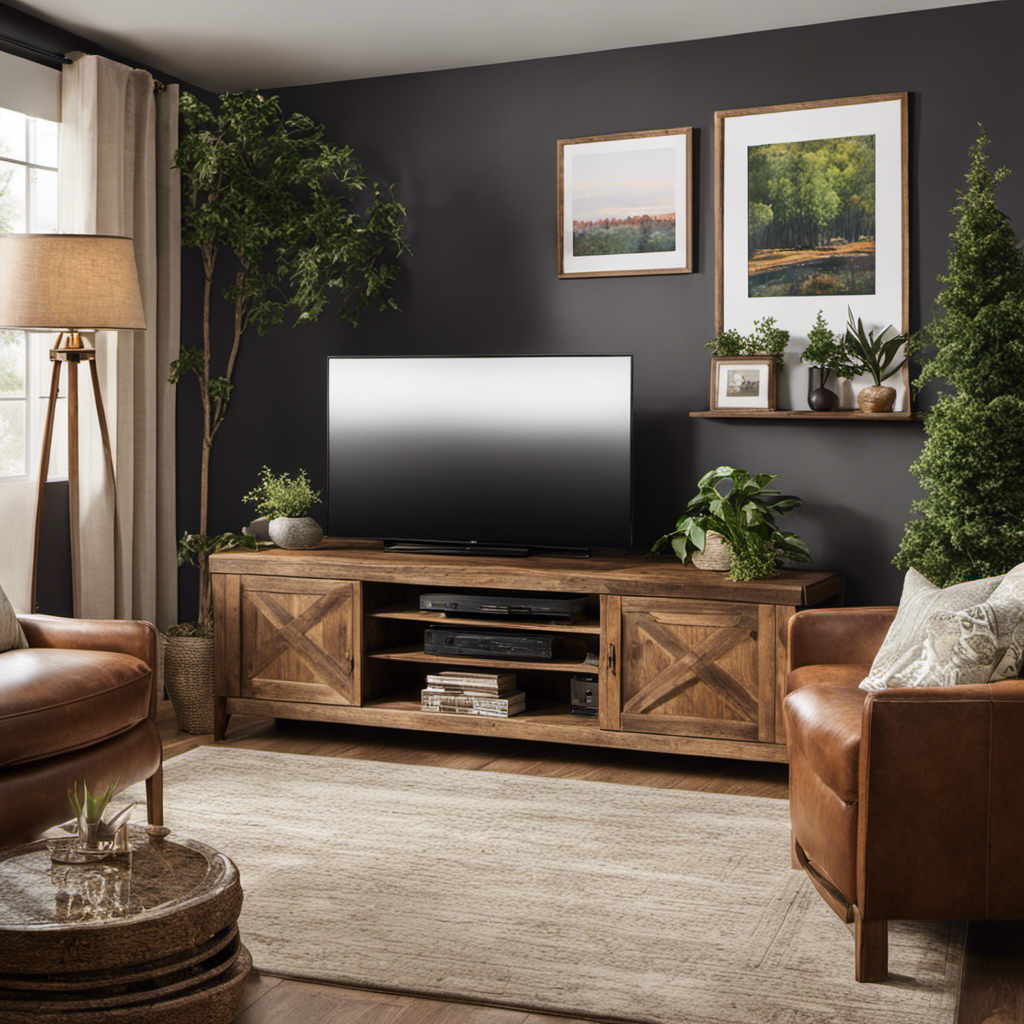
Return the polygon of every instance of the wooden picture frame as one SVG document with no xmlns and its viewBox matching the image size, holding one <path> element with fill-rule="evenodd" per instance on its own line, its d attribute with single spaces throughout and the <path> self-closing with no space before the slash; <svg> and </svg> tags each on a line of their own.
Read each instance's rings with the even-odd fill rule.
<svg viewBox="0 0 1024 1024">
<path fill-rule="evenodd" d="M 757 320 L 770 316 L 791 335 L 790 353 L 801 351 L 819 308 L 833 331 L 845 331 L 847 307 L 871 329 L 881 330 L 892 324 L 909 333 L 909 246 L 908 93 L 902 92 L 721 111 L 715 113 L 715 245 L 716 333 L 729 328 L 748 334 Z M 792 354 L 782 372 L 781 389 L 794 405 L 803 386 Z M 910 413 L 910 394 L 898 384 L 897 408 Z"/>
<path fill-rule="evenodd" d="M 776 362 L 773 356 L 712 356 L 711 364 L 710 411 L 728 410 L 735 413 L 746 409 L 750 414 L 776 410 Z"/>
<path fill-rule="evenodd" d="M 693 269 L 693 128 L 687 127 L 564 139 L 557 141 L 558 278 L 569 278 L 691 273 Z"/>
</svg>

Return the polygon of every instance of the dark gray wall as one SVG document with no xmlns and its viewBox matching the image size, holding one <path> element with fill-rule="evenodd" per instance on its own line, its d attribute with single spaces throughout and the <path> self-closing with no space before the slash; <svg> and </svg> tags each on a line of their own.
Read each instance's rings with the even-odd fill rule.
<svg viewBox="0 0 1024 1024">
<path fill-rule="evenodd" d="M 712 147 L 714 110 L 908 90 L 911 94 L 911 316 L 914 329 L 930 316 L 953 222 L 950 212 L 980 120 L 993 138 L 992 159 L 1018 169 L 1001 194 L 1003 208 L 1021 225 L 1024 157 L 1019 118 L 1024 79 L 1017 53 L 1024 31 L 1024 3 L 1009 1 L 722 38 L 500 65 L 287 89 L 284 103 L 325 123 L 334 140 L 352 145 L 373 176 L 390 183 L 409 210 L 408 239 L 412 250 L 396 294 L 402 313 L 370 316 L 362 330 L 350 330 L 328 315 L 318 325 L 279 329 L 248 341 L 237 368 L 235 402 L 214 450 L 210 531 L 236 529 L 251 517 L 240 501 L 264 462 L 278 470 L 308 469 L 316 484 L 326 486 L 326 357 L 339 354 L 632 353 L 635 358 L 635 542 L 642 549 L 673 522 L 702 472 L 723 462 L 781 474 L 780 484 L 803 497 L 806 506 L 786 521 L 808 541 L 817 567 L 845 572 L 848 603 L 890 602 L 898 598 L 900 574 L 890 565 L 918 487 L 907 471 L 922 445 L 921 425 L 901 424 L 694 421 L 687 412 L 708 407 L 709 358 L 702 346 L 714 333 Z M 697 273 L 688 275 L 560 280 L 556 279 L 555 142 L 559 138 L 687 125 L 698 129 Z M 179 527 L 196 528 L 199 434 L 198 402 L 189 388 L 179 399 Z M 191 257 L 183 269 L 183 340 L 198 340 L 201 276 Z M 194 603 L 191 585 L 183 593 L 182 617 Z"/>
</svg>

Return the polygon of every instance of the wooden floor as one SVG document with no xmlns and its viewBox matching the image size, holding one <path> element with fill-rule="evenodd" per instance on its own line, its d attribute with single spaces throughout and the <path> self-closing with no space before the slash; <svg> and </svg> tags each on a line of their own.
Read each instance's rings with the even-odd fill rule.
<svg viewBox="0 0 1024 1024">
<path fill-rule="evenodd" d="M 307 722 L 280 722 L 234 717 L 229 725 L 226 745 L 274 751 L 524 774 L 786 799 L 788 769 L 783 765 L 625 751 Z M 236 1024 L 567 1024 L 568 1018 L 507 1009 L 362 990 L 326 983 L 303 982 L 252 972 Z M 970 925 L 957 1024 L 1024 1024 L 1024 922 L 989 922 Z M 177 732 L 171 707 L 165 702 L 159 715 L 166 759 L 213 740 L 211 736 L 196 737 Z"/>
</svg>

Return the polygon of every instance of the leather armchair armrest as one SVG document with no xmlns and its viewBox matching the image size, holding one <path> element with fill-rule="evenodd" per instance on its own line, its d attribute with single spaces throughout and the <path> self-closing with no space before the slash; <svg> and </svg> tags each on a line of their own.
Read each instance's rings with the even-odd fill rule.
<svg viewBox="0 0 1024 1024">
<path fill-rule="evenodd" d="M 153 694 L 150 707 L 150 715 L 155 721 L 158 696 L 156 692 L 157 630 L 152 623 L 136 620 L 89 620 L 32 614 L 18 616 L 30 647 L 45 647 L 90 651 L 100 651 L 125 654 L 138 658 L 150 667 L 153 679 Z"/>
<path fill-rule="evenodd" d="M 995 683 L 942 688 L 897 688 L 869 693 L 864 704 L 859 769 L 858 902 L 865 919 L 914 918 L 970 919 L 1024 915 L 1024 883 L 1019 868 L 1019 852 L 1024 846 L 1024 744 L 1024 680 L 1008 680 Z"/>
<path fill-rule="evenodd" d="M 880 647 L 897 611 L 896 606 L 879 606 L 830 609 L 810 609 L 799 612 L 790 619 L 788 627 L 787 660 L 787 673 L 806 665 L 829 664 L 871 664 Z"/>
</svg>

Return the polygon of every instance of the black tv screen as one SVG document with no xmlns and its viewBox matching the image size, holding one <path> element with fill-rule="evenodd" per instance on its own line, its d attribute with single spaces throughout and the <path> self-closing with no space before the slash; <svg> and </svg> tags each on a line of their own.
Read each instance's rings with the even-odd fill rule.
<svg viewBox="0 0 1024 1024">
<path fill-rule="evenodd" d="M 434 357 L 334 358 L 329 360 L 329 533 L 334 536 L 459 545 L 508 545 L 531 548 L 625 548 L 631 545 L 631 464 L 632 358 L 628 356 L 520 356 L 512 357 Z"/>
</svg>

